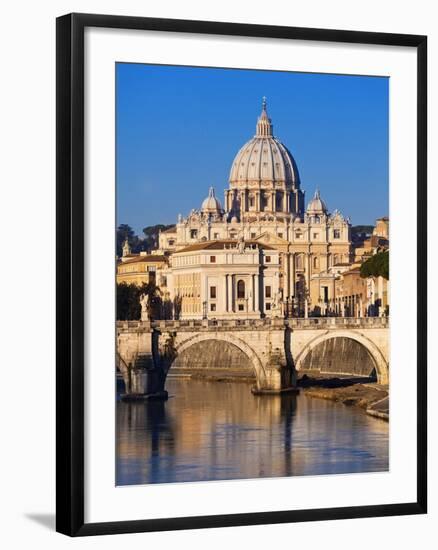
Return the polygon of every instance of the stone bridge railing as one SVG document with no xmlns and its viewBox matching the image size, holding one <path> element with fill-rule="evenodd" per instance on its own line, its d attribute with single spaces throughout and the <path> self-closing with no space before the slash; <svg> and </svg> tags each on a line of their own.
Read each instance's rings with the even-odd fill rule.
<svg viewBox="0 0 438 550">
<path fill-rule="evenodd" d="M 257 329 L 261 330 L 265 329 L 274 328 L 279 329 L 289 327 L 292 329 L 317 329 L 338 328 L 342 329 L 349 328 L 385 328 L 389 327 L 389 317 L 368 317 L 364 318 L 346 317 L 316 317 L 312 318 L 302 318 L 282 319 L 278 318 L 270 319 L 251 319 L 241 320 L 237 319 L 203 320 L 168 320 L 146 321 L 117 321 L 118 328 L 127 330 L 131 329 L 146 329 L 144 330 L 157 329 L 166 331 L 179 330 L 206 330 L 210 329 L 214 330 L 218 328 L 228 330 Z"/>
</svg>

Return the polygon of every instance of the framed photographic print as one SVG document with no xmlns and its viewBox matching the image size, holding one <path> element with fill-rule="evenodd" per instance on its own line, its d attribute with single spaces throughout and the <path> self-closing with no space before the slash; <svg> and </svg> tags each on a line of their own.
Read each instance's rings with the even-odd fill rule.
<svg viewBox="0 0 438 550">
<path fill-rule="evenodd" d="M 426 513 L 426 37 L 422 36 L 99 15 L 71 14 L 57 19 L 57 531 L 74 536 Z"/>
</svg>

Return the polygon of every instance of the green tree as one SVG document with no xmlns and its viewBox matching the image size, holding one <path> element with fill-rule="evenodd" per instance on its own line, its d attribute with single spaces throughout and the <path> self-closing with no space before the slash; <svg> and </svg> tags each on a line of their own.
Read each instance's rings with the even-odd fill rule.
<svg viewBox="0 0 438 550">
<path fill-rule="evenodd" d="M 379 252 L 367 259 L 361 266 L 360 270 L 360 274 L 362 278 L 383 276 L 387 280 L 389 280 L 389 251 L 385 251 L 383 252 Z"/>
<path fill-rule="evenodd" d="M 145 236 L 143 241 L 145 246 L 145 250 L 149 251 L 154 249 L 158 247 L 158 239 L 160 230 L 161 232 L 176 226 L 170 225 L 156 224 L 158 225 L 148 226 L 142 229 Z"/>
</svg>

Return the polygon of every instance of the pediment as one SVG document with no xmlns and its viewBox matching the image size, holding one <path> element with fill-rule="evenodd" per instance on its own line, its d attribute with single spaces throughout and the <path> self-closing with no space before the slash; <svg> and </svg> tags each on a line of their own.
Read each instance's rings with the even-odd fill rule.
<svg viewBox="0 0 438 550">
<path fill-rule="evenodd" d="M 271 245 L 281 245 L 286 246 L 290 244 L 286 239 L 279 237 L 278 236 L 268 232 L 265 232 L 253 239 L 254 240 L 263 243 Z"/>
</svg>

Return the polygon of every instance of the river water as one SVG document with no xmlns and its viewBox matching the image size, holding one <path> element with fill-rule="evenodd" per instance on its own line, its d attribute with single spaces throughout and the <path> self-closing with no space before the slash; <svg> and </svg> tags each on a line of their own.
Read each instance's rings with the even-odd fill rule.
<svg viewBox="0 0 438 550">
<path fill-rule="evenodd" d="M 170 400 L 133 403 L 117 402 L 117 485 L 236 479 L 346 473 L 388 471 L 388 422 L 368 416 L 361 410 L 321 399 L 307 397 L 302 393 L 297 396 L 253 396 L 248 383 L 203 381 L 169 377 L 166 384 Z"/>
</svg>

